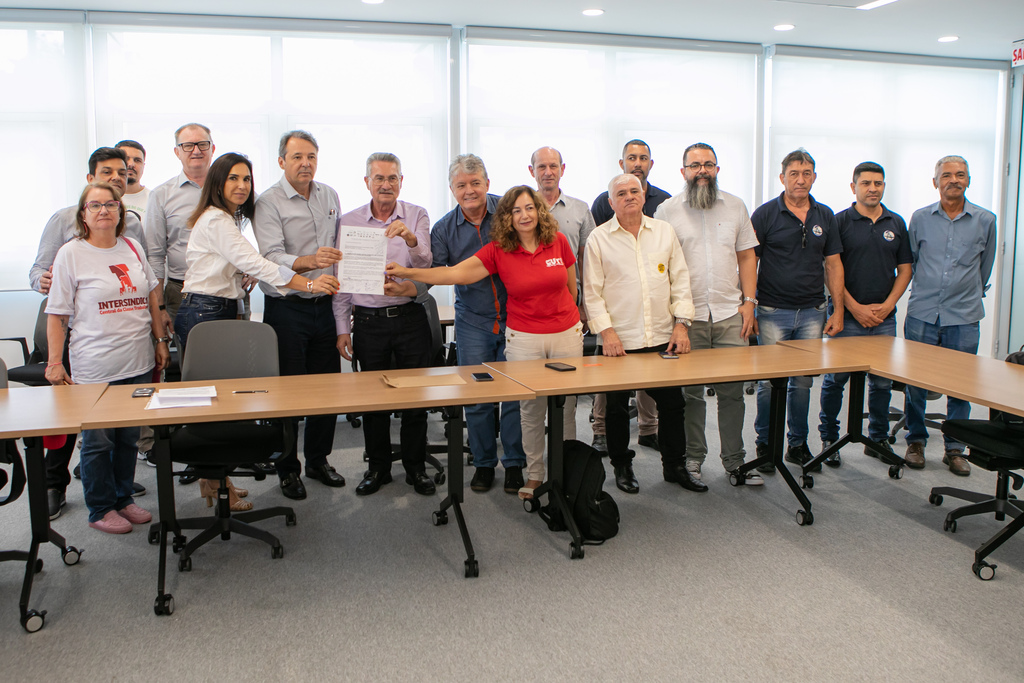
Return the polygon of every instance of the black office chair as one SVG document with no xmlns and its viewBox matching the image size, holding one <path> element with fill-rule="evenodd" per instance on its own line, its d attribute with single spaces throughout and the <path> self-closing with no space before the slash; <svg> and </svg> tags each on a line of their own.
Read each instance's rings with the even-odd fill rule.
<svg viewBox="0 0 1024 683">
<path fill-rule="evenodd" d="M 27 340 L 23 337 L 4 338 L 0 341 L 12 341 L 20 344 L 23 356 L 24 365 L 10 368 L 6 373 L 9 381 L 31 386 L 50 386 L 45 377 L 45 372 L 48 359 L 48 347 L 46 330 L 47 322 L 47 316 L 45 309 L 48 300 L 45 296 L 40 303 L 33 335 L 33 351 L 29 351 Z"/>
<path fill-rule="evenodd" d="M 26 483 L 26 472 L 15 440 L 10 439 L 0 442 L 0 465 L 10 466 L 10 475 L 6 469 L 0 468 L 0 491 L 10 485 L 6 495 L 0 497 L 0 507 L 10 504 L 17 500 L 24 491 Z M 28 562 L 30 558 L 30 552 L 17 550 L 0 551 L 0 562 L 13 561 Z M 38 631 L 43 625 L 42 618 L 38 615 L 27 615 L 31 621 L 23 617 L 22 624 L 24 628 L 30 632 Z M 6 364 L 0 359 L 0 389 L 8 389 Z M 34 571 L 38 573 L 43 568 L 43 560 L 36 558 Z"/>
<path fill-rule="evenodd" d="M 976 550 L 972 571 L 981 580 L 992 580 L 997 565 L 989 563 L 984 559 L 1024 527 L 1024 503 L 1008 492 L 1010 488 L 1018 492 L 1024 485 L 1024 477 L 1012 470 L 1024 469 L 1024 417 L 991 410 L 989 420 L 946 420 L 941 427 L 943 433 L 967 445 L 966 458 L 975 466 L 997 473 L 995 496 L 951 487 L 933 487 L 929 496 L 929 502 L 937 506 L 942 504 L 945 495 L 973 503 L 953 510 L 947 514 L 943 524 L 943 531 L 956 532 L 958 519 L 967 516 L 992 513 L 997 521 L 1004 521 L 1008 514 L 1013 520 Z M 1020 352 L 1010 355 L 1007 361 L 1023 365 Z"/>
<path fill-rule="evenodd" d="M 904 411 L 891 405 L 888 420 L 893 423 L 887 440 L 891 444 L 895 444 L 900 430 L 906 428 L 906 418 L 905 411 L 907 398 L 906 393 L 906 383 L 894 381 L 892 385 L 892 391 L 904 394 Z M 947 418 L 943 413 L 925 413 L 925 426 L 933 429 L 941 429 L 943 421 Z M 929 390 L 926 395 L 926 401 L 932 401 L 941 398 L 942 394 Z"/>
<path fill-rule="evenodd" d="M 170 462 L 192 465 L 198 477 L 219 481 L 217 509 L 214 517 L 163 520 L 163 500 L 174 500 L 170 477 L 159 476 L 166 465 L 165 452 L 155 448 L 158 470 L 158 486 L 161 503 L 161 522 L 150 527 L 149 541 L 161 544 L 161 576 L 156 608 L 157 614 L 169 614 L 173 609 L 171 598 L 164 593 L 163 577 L 166 549 L 166 533 L 173 530 L 175 534 L 172 549 L 179 555 L 178 570 L 191 570 L 191 555 L 200 547 L 219 535 L 225 541 L 234 533 L 260 540 L 270 545 L 272 559 L 283 557 L 283 547 L 277 537 L 250 524 L 257 521 L 283 515 L 288 526 L 296 525 L 296 517 L 293 508 L 279 506 L 231 514 L 226 478 L 233 474 L 265 479 L 263 472 L 236 471 L 237 467 L 268 461 L 291 446 L 292 423 L 290 419 L 277 420 L 251 420 L 190 424 L 173 429 L 169 435 Z M 183 381 L 278 376 L 279 372 L 277 335 L 269 325 L 241 320 L 223 320 L 200 323 L 190 331 L 182 371 Z M 186 540 L 180 529 L 202 529 L 192 540 Z"/>
</svg>

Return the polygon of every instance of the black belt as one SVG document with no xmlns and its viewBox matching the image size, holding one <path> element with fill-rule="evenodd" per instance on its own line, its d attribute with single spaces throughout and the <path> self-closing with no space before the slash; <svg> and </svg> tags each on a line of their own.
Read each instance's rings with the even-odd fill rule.
<svg viewBox="0 0 1024 683">
<path fill-rule="evenodd" d="M 395 306 L 377 308 L 357 306 L 354 306 L 354 314 L 392 318 L 415 313 L 418 308 L 422 308 L 421 305 L 415 302 L 411 302 L 406 304 Z"/>
<path fill-rule="evenodd" d="M 279 301 L 285 304 L 310 305 L 329 304 L 333 301 L 331 295 L 321 295 L 313 297 L 303 297 L 295 295 L 269 297 L 268 295 L 267 300 Z"/>
<path fill-rule="evenodd" d="M 180 279 L 170 278 L 169 277 L 165 279 L 169 282 L 172 282 L 178 284 L 179 286 L 183 286 L 183 280 Z"/>
</svg>

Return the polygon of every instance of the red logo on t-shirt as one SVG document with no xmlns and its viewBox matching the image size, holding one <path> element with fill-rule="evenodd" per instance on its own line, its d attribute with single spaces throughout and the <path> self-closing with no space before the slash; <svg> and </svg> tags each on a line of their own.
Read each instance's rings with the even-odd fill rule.
<svg viewBox="0 0 1024 683">
<path fill-rule="evenodd" d="M 133 293 L 137 291 L 128 273 L 128 267 L 124 264 L 122 264 L 109 266 L 110 271 L 118 277 L 120 284 L 119 294 L 123 294 L 127 292 Z"/>
<path fill-rule="evenodd" d="M 564 266 L 563 258 L 559 257 L 548 259 L 546 261 L 546 267 Z"/>
</svg>

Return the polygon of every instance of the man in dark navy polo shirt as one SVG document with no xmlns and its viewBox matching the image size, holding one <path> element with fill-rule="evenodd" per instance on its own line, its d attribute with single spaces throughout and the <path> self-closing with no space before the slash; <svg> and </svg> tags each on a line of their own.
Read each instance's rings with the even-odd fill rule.
<svg viewBox="0 0 1024 683">
<path fill-rule="evenodd" d="M 836 336 L 896 336 L 896 305 L 908 286 L 912 275 L 912 253 L 904 219 L 888 209 L 881 203 L 885 188 L 884 169 L 875 162 L 863 162 L 855 167 L 851 187 L 856 197 L 856 203 L 836 215 L 843 251 L 841 256 L 846 290 L 844 301 L 845 314 L 843 328 Z M 819 431 L 824 449 L 839 439 L 839 414 L 849 373 L 826 374 L 822 384 L 820 398 Z M 888 419 L 892 381 L 875 375 L 869 375 L 869 437 L 888 450 Z M 839 452 L 825 460 L 826 465 L 837 467 L 841 464 Z M 874 455 L 872 450 L 865 448 L 865 454 Z"/>
<path fill-rule="evenodd" d="M 624 145 L 619 165 L 623 172 L 635 175 L 640 181 L 645 196 L 642 214 L 653 218 L 656 209 L 666 200 L 671 198 L 670 194 L 651 184 L 647 180 L 654 163 L 649 145 L 644 140 L 632 139 Z M 638 444 L 659 451 L 657 410 L 654 400 L 644 391 L 637 391 L 638 429 Z M 594 396 L 593 418 L 594 448 L 601 451 L 607 451 L 605 420 L 605 394 L 598 394 Z M 614 213 L 609 202 L 609 193 L 605 190 L 594 200 L 591 210 L 596 226 L 600 226 L 613 218 Z"/>
<path fill-rule="evenodd" d="M 814 159 L 801 149 L 790 153 L 783 159 L 780 178 L 785 190 L 779 197 L 767 202 L 754 211 L 751 220 L 760 245 L 754 249 L 759 259 L 757 298 L 758 344 L 765 345 L 787 340 L 820 338 L 823 332 L 832 336 L 842 330 L 844 315 L 844 273 L 840 254 L 843 250 L 834 214 L 830 208 L 815 201 L 809 192 L 816 178 Z M 788 384 L 787 401 L 788 431 L 786 460 L 803 465 L 813 457 L 807 446 L 811 377 L 791 377 Z M 757 457 L 767 455 L 770 391 L 770 383 L 762 381 L 758 388 L 755 428 Z M 833 303 L 833 311 L 826 322 L 825 283 L 827 279 Z M 774 465 L 768 463 L 757 468 L 762 472 L 774 472 Z"/>
</svg>

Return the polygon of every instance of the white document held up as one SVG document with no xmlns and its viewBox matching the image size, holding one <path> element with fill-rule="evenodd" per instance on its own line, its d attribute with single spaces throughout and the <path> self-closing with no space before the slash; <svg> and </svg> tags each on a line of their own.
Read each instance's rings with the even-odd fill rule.
<svg viewBox="0 0 1024 683">
<path fill-rule="evenodd" d="M 340 291 L 346 293 L 384 295 L 384 272 L 386 264 L 387 242 L 384 228 L 359 227 L 341 225 L 340 229 L 340 246 L 343 256 L 339 266 Z"/>
</svg>

